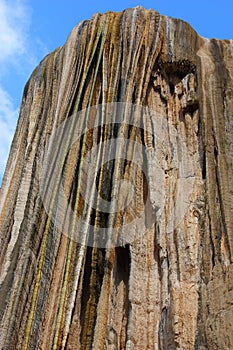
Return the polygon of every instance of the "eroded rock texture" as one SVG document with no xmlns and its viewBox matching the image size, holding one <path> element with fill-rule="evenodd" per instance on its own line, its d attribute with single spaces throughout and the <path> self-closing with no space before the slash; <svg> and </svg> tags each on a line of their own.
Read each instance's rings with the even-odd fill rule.
<svg viewBox="0 0 233 350">
<path fill-rule="evenodd" d="M 201 39 L 187 23 L 161 16 L 156 12 L 138 7 L 119 13 L 98 14 L 74 28 L 65 45 L 47 56 L 35 70 L 25 88 L 19 119 L 0 195 L 1 216 L 0 289 L 0 348 L 8 350 L 23 349 L 203 349 L 233 349 L 233 155 L 233 41 Z M 39 193 L 48 143 L 57 127 L 75 112 L 100 104 L 104 105 L 101 116 L 94 107 L 86 114 L 85 123 L 87 132 L 76 142 L 60 162 L 60 167 L 56 174 L 58 182 L 62 179 L 62 185 L 73 210 L 78 218 L 85 214 L 86 225 L 82 226 L 81 242 L 75 235 L 75 229 L 66 207 L 62 208 L 62 218 L 68 233 L 57 227 L 55 221 L 58 186 L 54 185 L 47 210 Z M 95 205 L 96 193 L 90 194 L 88 206 L 80 190 L 93 180 L 93 170 L 84 174 L 82 167 L 86 154 L 97 144 L 97 188 L 100 195 L 110 202 L 113 197 L 128 205 L 113 213 L 103 213 Z M 132 104 L 144 107 L 144 112 L 137 114 L 140 124 L 117 123 L 110 102 L 122 102 L 120 114 L 127 118 Z M 117 139 L 115 152 L 127 158 L 111 160 L 101 167 L 101 160 L 108 151 L 103 140 Z M 95 242 L 99 228 L 114 228 L 113 243 L 109 248 Z M 129 222 L 133 239 L 120 243 L 118 239 L 124 229 L 124 222 Z M 68 149 L 75 122 L 53 150 L 56 154 L 61 148 L 60 144 L 66 140 Z M 127 201 L 128 185 L 118 179 L 130 180 L 134 185 L 133 198 Z M 145 172 L 130 161 L 134 150 L 137 143 L 137 155 Z M 122 137 L 134 141 L 122 154 Z M 48 192 L 50 179 L 54 169 L 52 164 L 47 178 Z M 96 118 L 100 118 L 100 127 L 93 127 Z M 136 220 L 143 213 L 143 223 Z M 93 241 L 87 246 L 91 236 Z"/>
</svg>

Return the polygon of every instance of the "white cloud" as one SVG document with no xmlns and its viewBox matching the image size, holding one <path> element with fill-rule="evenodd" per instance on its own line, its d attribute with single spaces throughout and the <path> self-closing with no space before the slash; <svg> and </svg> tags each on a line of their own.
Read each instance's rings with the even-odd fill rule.
<svg viewBox="0 0 233 350">
<path fill-rule="evenodd" d="M 28 0 L 0 0 L 0 187 L 2 180 L 2 176 L 4 172 L 7 159 L 18 116 L 19 106 L 15 105 L 21 96 L 22 88 L 17 92 L 17 88 L 15 82 L 24 84 L 33 68 L 38 64 L 38 57 L 47 54 L 48 50 L 44 44 L 38 37 L 33 37 L 30 31 L 31 25 L 32 3 Z"/>
<path fill-rule="evenodd" d="M 13 99 L 4 87 L 6 85 L 5 80 L 8 86 L 14 86 L 14 80 L 17 79 L 17 75 L 24 71 L 27 66 L 30 71 L 33 63 L 29 40 L 30 16 L 30 9 L 26 4 L 24 0 L 0 0 L 0 186 L 1 184 L 2 178 L 7 160 L 11 143 L 15 128 L 19 110 L 18 106 L 14 106 Z"/>
<path fill-rule="evenodd" d="M 1 45 L 0 58 L 0 62 L 14 58 L 15 55 L 18 56 L 26 53 L 27 47 L 27 34 L 30 23 L 30 17 L 29 8 L 25 4 L 25 3 L 19 0 L 13 1 L 0 0 L 0 41 Z"/>
<path fill-rule="evenodd" d="M 0 87 L 0 178 L 2 178 L 6 164 L 8 156 L 11 141 L 12 141 L 13 136 L 15 129 L 16 117 L 17 119 L 18 113 L 18 109 L 15 109 L 11 100 L 10 96 Z"/>
</svg>

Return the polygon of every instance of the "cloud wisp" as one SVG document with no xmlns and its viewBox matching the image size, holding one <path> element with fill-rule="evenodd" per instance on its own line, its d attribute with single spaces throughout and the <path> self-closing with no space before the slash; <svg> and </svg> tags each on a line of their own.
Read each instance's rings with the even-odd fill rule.
<svg viewBox="0 0 233 350">
<path fill-rule="evenodd" d="M 0 0 L 0 187 L 9 152 L 10 146 L 16 125 L 19 111 L 19 106 L 15 106 L 15 102 L 10 89 L 14 87 L 14 83 L 19 76 L 25 76 L 35 63 L 36 59 L 34 59 L 31 47 L 29 36 L 30 25 L 31 19 L 30 8 L 24 0 Z"/>
<path fill-rule="evenodd" d="M 30 18 L 29 9 L 20 1 L 12 1 L 0 0 L 0 40 L 1 46 L 0 59 L 0 63 L 4 62 L 7 58 L 7 60 L 14 58 L 15 55 L 19 56 L 20 55 L 25 54 L 26 50 L 27 42 L 27 33 L 30 23 Z"/>
<path fill-rule="evenodd" d="M 6 164 L 8 156 L 10 144 L 12 140 L 15 128 L 15 124 L 17 119 L 19 110 L 14 108 L 13 104 L 9 95 L 0 86 L 0 132 L 1 136 L 0 141 L 0 178 L 2 178 Z"/>
</svg>

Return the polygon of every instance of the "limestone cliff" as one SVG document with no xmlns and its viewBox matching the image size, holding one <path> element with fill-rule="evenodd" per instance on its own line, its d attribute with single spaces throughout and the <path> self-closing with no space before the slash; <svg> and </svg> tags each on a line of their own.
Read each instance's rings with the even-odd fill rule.
<svg viewBox="0 0 233 350">
<path fill-rule="evenodd" d="M 82 22 L 73 29 L 65 45 L 47 56 L 34 71 L 24 90 L 19 119 L 8 162 L 0 195 L 0 287 L 0 348 L 5 350 L 28 349 L 138 349 L 233 349 L 233 79 L 233 41 L 202 39 L 186 22 L 165 17 L 154 11 L 138 7 L 118 13 L 95 14 L 91 20 Z"/>
</svg>

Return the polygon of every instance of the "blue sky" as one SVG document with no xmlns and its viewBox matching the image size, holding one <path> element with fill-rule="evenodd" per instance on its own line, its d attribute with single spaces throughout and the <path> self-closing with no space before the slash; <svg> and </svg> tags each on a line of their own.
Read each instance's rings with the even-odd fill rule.
<svg viewBox="0 0 233 350">
<path fill-rule="evenodd" d="M 59 46 L 64 44 L 72 28 L 81 20 L 90 18 L 95 12 L 118 11 L 139 5 L 157 10 L 162 14 L 182 19 L 189 22 L 200 35 L 210 38 L 233 39 L 233 26 L 232 22 L 233 0 L 212 1 L 206 0 L 189 1 L 185 0 L 163 0 L 159 1 L 145 0 L 114 0 L 110 2 L 89 0 L 84 1 L 70 0 L 0 0 L 0 185 L 2 179 L 11 141 L 14 133 L 19 112 L 19 107 L 24 86 L 34 68 L 45 55 Z"/>
</svg>

